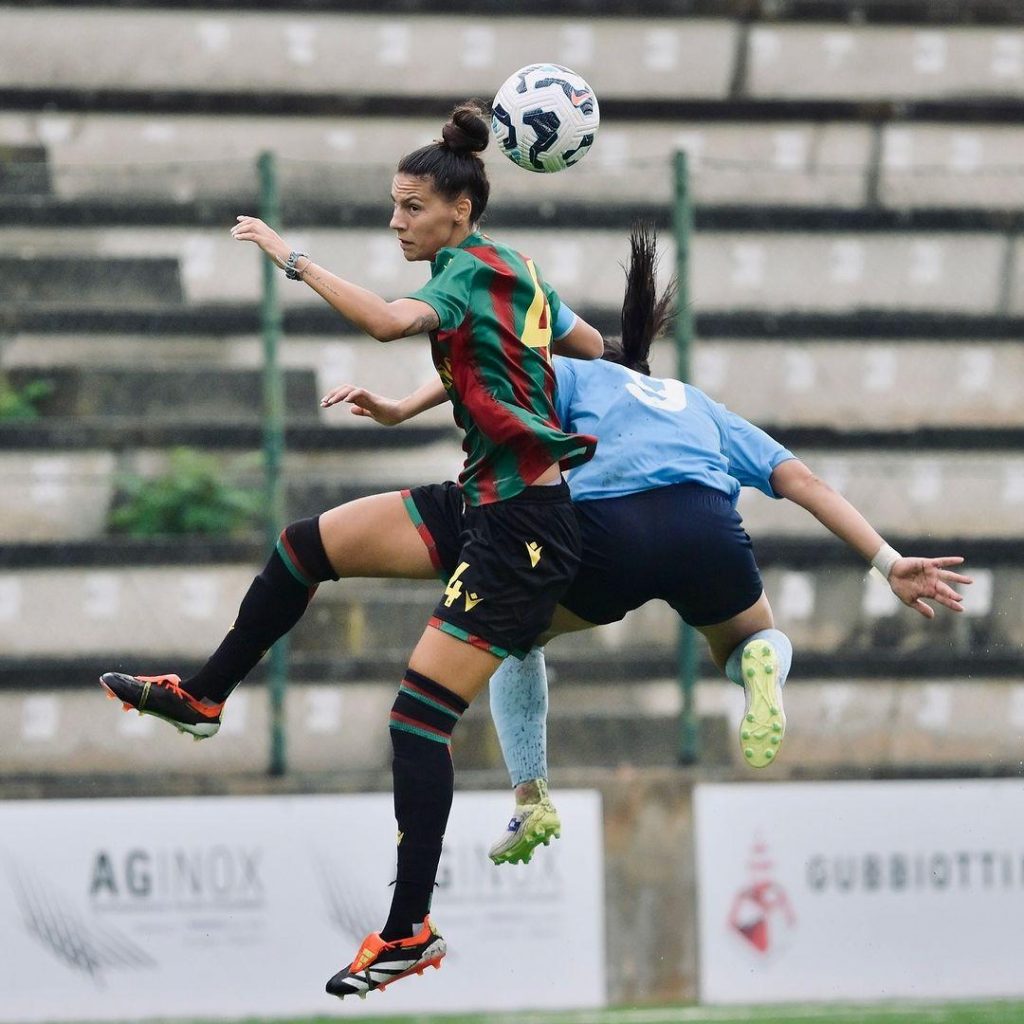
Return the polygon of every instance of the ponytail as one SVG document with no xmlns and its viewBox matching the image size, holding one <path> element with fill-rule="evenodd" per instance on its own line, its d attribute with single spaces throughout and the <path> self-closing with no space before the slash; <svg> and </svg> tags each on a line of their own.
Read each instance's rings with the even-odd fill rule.
<svg viewBox="0 0 1024 1024">
<path fill-rule="evenodd" d="M 658 264 L 657 237 L 654 228 L 642 222 L 635 222 L 630 231 L 630 258 L 626 273 L 626 284 L 621 315 L 621 339 L 607 339 L 603 359 L 649 375 L 649 354 L 652 343 L 668 326 L 672 318 L 671 308 L 677 296 L 677 284 L 674 278 L 658 296 L 655 276 Z"/>
</svg>

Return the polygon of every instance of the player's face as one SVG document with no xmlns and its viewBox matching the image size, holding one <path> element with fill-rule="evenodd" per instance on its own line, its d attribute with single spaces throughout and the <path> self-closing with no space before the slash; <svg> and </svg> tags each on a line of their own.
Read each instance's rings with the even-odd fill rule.
<svg viewBox="0 0 1024 1024">
<path fill-rule="evenodd" d="M 466 235 L 465 201 L 450 202 L 435 190 L 431 179 L 400 173 L 394 177 L 392 187 L 393 213 L 389 226 L 396 232 L 406 261 L 431 260 L 442 247 L 458 244 Z"/>
</svg>

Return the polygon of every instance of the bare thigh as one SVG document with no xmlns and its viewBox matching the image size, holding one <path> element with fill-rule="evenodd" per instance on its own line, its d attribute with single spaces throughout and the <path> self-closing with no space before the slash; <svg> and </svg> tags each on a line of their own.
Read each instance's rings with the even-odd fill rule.
<svg viewBox="0 0 1024 1024">
<path fill-rule="evenodd" d="M 355 500 L 322 514 L 319 521 L 322 542 L 332 567 L 342 577 L 437 579 L 437 574 L 421 536 L 407 513 L 401 492 L 391 492 Z M 471 702 L 487 682 L 500 663 L 500 658 L 431 627 L 426 627 L 410 658 L 410 667 Z"/>
<path fill-rule="evenodd" d="M 438 574 L 431 562 L 427 548 L 409 516 L 401 493 L 396 491 L 358 499 L 336 507 L 321 515 L 319 521 L 322 542 L 331 565 L 340 577 L 436 579 Z"/>
<path fill-rule="evenodd" d="M 502 659 L 480 648 L 474 646 L 432 627 L 426 627 L 410 658 L 409 667 L 445 687 L 464 699 L 468 703 L 472 702 L 497 669 Z"/>
<path fill-rule="evenodd" d="M 753 605 L 729 619 L 711 626 L 697 627 L 708 643 L 713 660 L 720 670 L 724 670 L 727 659 L 738 644 L 755 632 L 774 627 L 773 613 L 764 591 Z"/>
</svg>

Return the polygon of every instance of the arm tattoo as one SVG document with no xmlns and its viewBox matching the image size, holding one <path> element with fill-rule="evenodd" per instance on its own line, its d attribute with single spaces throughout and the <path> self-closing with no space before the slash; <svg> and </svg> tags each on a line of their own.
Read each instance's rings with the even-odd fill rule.
<svg viewBox="0 0 1024 1024">
<path fill-rule="evenodd" d="M 429 310 L 431 311 L 418 318 L 403 332 L 402 336 L 407 337 L 436 330 L 439 326 L 439 317 L 435 310 Z"/>
<path fill-rule="evenodd" d="M 331 282 L 330 275 L 321 272 L 319 267 L 312 269 L 314 265 L 310 262 L 301 272 L 302 280 L 330 302 L 330 296 L 342 299 L 342 294 Z M 406 337 L 432 331 L 439 327 L 439 317 L 435 310 L 431 309 L 427 313 L 413 321 L 401 336 Z"/>
<path fill-rule="evenodd" d="M 330 295 L 339 296 L 338 292 L 324 276 L 316 273 L 312 274 L 308 272 L 310 268 L 307 266 L 301 273 L 303 282 L 315 287 L 321 294 L 325 293 Z"/>
</svg>

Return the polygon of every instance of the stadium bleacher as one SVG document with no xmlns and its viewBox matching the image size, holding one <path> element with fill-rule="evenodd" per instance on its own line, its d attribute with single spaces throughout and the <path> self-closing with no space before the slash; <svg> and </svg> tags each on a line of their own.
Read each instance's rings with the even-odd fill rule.
<svg viewBox="0 0 1024 1024">
<path fill-rule="evenodd" d="M 690 267 L 698 333 L 693 381 L 797 450 L 905 551 L 966 554 L 978 580 L 963 619 L 925 623 L 875 590 L 855 560 L 803 513 L 754 496 L 743 504 L 775 609 L 797 646 L 787 745 L 793 765 L 1009 764 L 1016 761 L 1003 725 L 1021 722 L 1019 647 L 1024 415 L 1019 399 L 1024 273 L 1019 207 L 1024 188 L 1024 42 L 1012 5 L 961 4 L 939 19 L 922 3 L 659 4 L 644 18 L 629 3 L 594 5 L 545 3 L 546 53 L 589 76 L 602 102 L 603 130 L 591 155 L 570 173 L 537 179 L 491 154 L 494 232 L 530 253 L 568 301 L 614 332 L 629 218 L 643 214 L 661 225 L 666 270 L 671 264 L 672 151 L 689 152 L 697 227 Z M 117 4 L 0 5 L 0 369 L 15 386 L 46 378 L 54 387 L 35 422 L 0 421 L 0 679 L 0 773 L 68 772 L 144 770 L 181 769 L 196 753 L 219 769 L 253 769 L 265 748 L 266 693 L 258 681 L 234 698 L 221 743 L 193 748 L 142 724 L 112 726 L 110 709 L 88 690 L 98 669 L 188 669 L 218 640 L 263 553 L 259 538 L 138 542 L 109 535 L 104 522 L 122 473 L 158 471 L 175 445 L 195 444 L 230 462 L 258 445 L 259 259 L 227 236 L 234 213 L 255 210 L 257 154 L 278 153 L 286 235 L 332 269 L 392 295 L 419 283 L 423 269 L 402 265 L 386 229 L 388 176 L 398 155 L 435 136 L 452 100 L 491 92 L 508 71 L 539 56 L 533 20 L 485 17 L 484 5 L 304 3 L 302 12 L 232 0 L 205 9 L 139 0 Z M 442 409 L 391 433 L 314 406 L 317 393 L 344 378 L 397 394 L 432 372 L 423 346 L 401 353 L 356 338 L 310 291 L 284 285 L 288 419 L 288 513 L 302 516 L 358 494 L 452 475 L 458 464 L 457 440 Z M 432 585 L 326 586 L 293 638 L 293 757 L 301 770 L 380 770 L 386 695 L 432 601 Z M 620 628 L 552 645 L 552 763 L 665 763 L 674 759 L 678 722 L 673 615 L 652 606 Z M 735 697 L 705 661 L 698 696 L 709 760 L 731 764 Z M 484 709 L 473 709 L 459 755 L 478 768 L 498 764 Z M 456 39 L 457 60 L 423 63 L 416 54 Z M 624 722 L 644 708 L 643 749 Z M 673 372 L 673 348 L 660 344 L 655 369 Z M 832 735 L 838 714 L 859 724 L 853 735 Z M 621 707 L 614 696 L 625 679 L 637 698 Z M 939 708 L 922 726 L 915 706 Z"/>
</svg>

